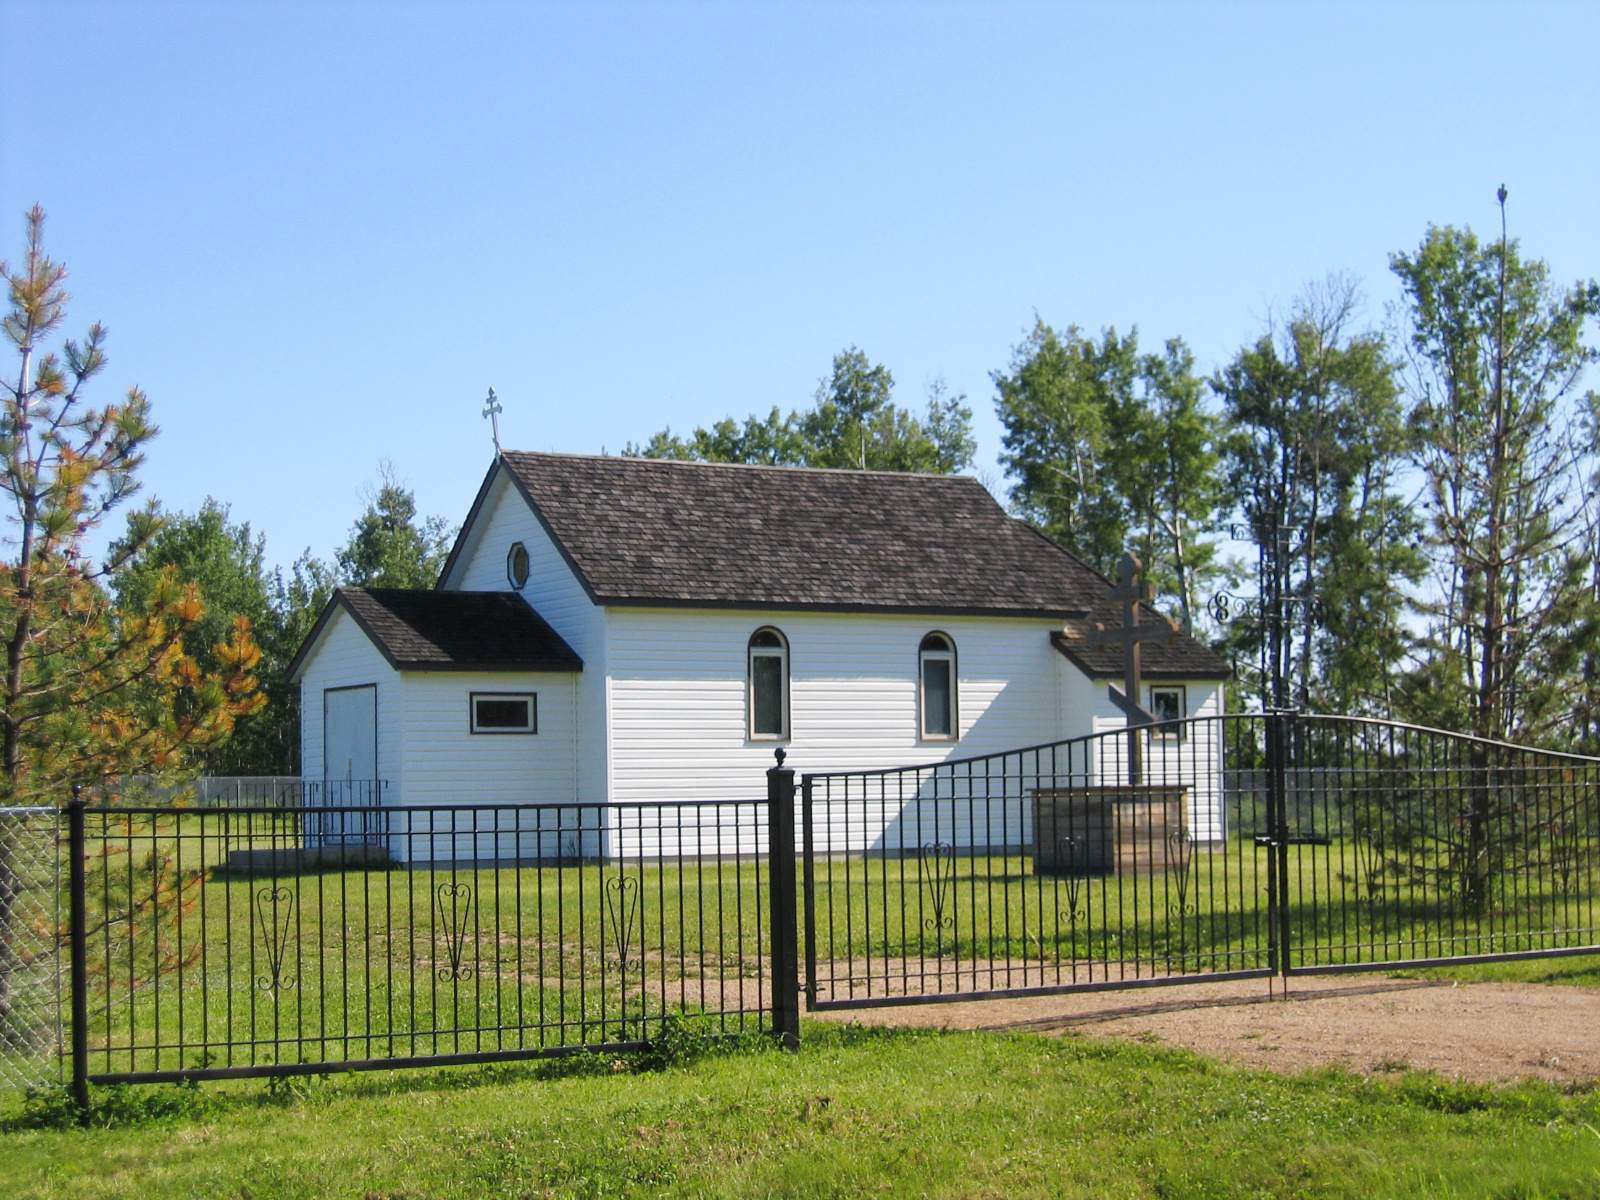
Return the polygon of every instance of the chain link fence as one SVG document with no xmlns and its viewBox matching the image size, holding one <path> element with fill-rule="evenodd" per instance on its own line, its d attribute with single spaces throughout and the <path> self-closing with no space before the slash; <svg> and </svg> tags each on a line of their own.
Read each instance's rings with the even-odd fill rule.
<svg viewBox="0 0 1600 1200">
<path fill-rule="evenodd" d="M 60 1081 L 62 928 L 59 911 L 61 850 L 59 813 L 53 808 L 0 808 L 0 1089 L 22 1088 Z"/>
<path fill-rule="evenodd" d="M 91 803 L 103 805 L 172 805 L 208 807 L 297 807 L 324 803 L 320 790 L 327 786 L 318 781 L 306 781 L 297 776 L 209 776 L 170 778 L 147 775 L 127 775 L 98 781 L 85 786 L 84 795 Z M 343 799 L 343 803 L 376 803 L 363 794 L 354 801 Z M 342 797 L 327 802 L 339 803 Z"/>
</svg>

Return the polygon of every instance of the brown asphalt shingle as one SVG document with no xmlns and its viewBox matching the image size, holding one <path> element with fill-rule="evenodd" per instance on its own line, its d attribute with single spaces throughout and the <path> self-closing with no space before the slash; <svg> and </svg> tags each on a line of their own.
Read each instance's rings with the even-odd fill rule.
<svg viewBox="0 0 1600 1200">
<path fill-rule="evenodd" d="M 695 463 L 505 451 L 502 458 L 595 599 L 600 604 L 817 608 L 838 611 L 898 611 L 1063 617 L 1088 613 L 1107 591 L 1103 577 L 1004 511 L 972 477 Z"/>
<path fill-rule="evenodd" d="M 1155 640 L 1143 642 L 1141 649 L 1141 673 L 1144 680 L 1220 680 L 1232 677 L 1231 665 L 1196 639 L 1179 634 L 1166 643 Z M 1090 648 L 1085 637 L 1095 626 L 1114 627 L 1123 624 L 1122 605 L 1107 599 L 1086 619 L 1068 621 L 1062 631 L 1053 633 L 1051 640 L 1058 650 L 1093 679 L 1123 680 L 1124 674 L 1124 650 L 1117 644 Z M 1163 623 L 1161 617 L 1142 604 L 1137 621 L 1140 626 Z"/>
<path fill-rule="evenodd" d="M 1119 622 L 1121 609 L 1110 601 L 1110 582 L 1070 553 L 1004 512 L 979 482 L 971 477 L 736 465 L 506 451 L 500 460 L 553 537 L 595 603 L 604 605 L 770 608 L 1044 617 L 1064 623 L 1054 642 L 1063 653 L 1093 678 L 1121 678 L 1123 661 L 1118 646 L 1089 650 L 1081 637 L 1095 623 Z M 1232 674 L 1229 665 L 1197 641 L 1180 635 L 1167 645 L 1146 644 L 1142 652 L 1145 676 L 1154 679 L 1222 679 Z"/>
</svg>

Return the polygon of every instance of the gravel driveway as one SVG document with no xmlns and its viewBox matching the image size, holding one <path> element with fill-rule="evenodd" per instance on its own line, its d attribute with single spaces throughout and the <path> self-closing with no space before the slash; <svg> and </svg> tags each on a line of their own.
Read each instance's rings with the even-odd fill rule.
<svg viewBox="0 0 1600 1200">
<path fill-rule="evenodd" d="M 1344 976 L 1298 978 L 1269 998 L 1265 981 L 1246 981 L 1127 991 L 817 1014 L 878 1024 L 1028 1031 L 1156 1041 L 1250 1067 L 1289 1071 L 1336 1064 L 1367 1074 L 1411 1068 L 1483 1082 L 1532 1076 L 1565 1083 L 1600 1078 L 1600 988 L 1513 983 L 1459 983 Z"/>
</svg>

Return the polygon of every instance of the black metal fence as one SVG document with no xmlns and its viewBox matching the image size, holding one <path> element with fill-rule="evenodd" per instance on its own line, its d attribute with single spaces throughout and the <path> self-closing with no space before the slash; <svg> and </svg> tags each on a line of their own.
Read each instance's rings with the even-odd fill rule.
<svg viewBox="0 0 1600 1200">
<path fill-rule="evenodd" d="M 1596 909 L 1596 850 L 1600 845 L 1600 760 L 1507 746 L 1389 722 L 1277 713 L 1199 718 L 913 769 L 804 775 L 802 820 L 807 999 L 813 1009 L 865 1007 L 1406 965 L 1600 950 L 1600 913 Z"/>
<path fill-rule="evenodd" d="M 709 1033 L 757 1030 L 771 1009 L 765 800 L 739 803 L 200 809 L 72 807 L 75 1075 L 81 1084 L 237 1077 L 521 1058 L 585 1047 L 618 1049 L 645 1045 L 673 1015 L 695 1015 Z"/>
<path fill-rule="evenodd" d="M 70 1067 L 82 1105 L 90 1082 L 148 1082 L 504 1060 L 596 1048 L 640 1048 L 684 1015 L 714 1034 L 769 1030 L 797 1046 L 801 994 L 813 1009 L 852 1008 L 1483 959 L 1600 952 L 1600 760 L 1496 744 L 1387 722 L 1276 713 L 1199 718 L 922 767 L 803 776 L 798 813 L 793 770 L 768 771 L 766 799 L 735 802 L 554 805 L 273 805 L 209 808 L 70 805 L 67 814 L 67 931 L 71 954 Z"/>
</svg>

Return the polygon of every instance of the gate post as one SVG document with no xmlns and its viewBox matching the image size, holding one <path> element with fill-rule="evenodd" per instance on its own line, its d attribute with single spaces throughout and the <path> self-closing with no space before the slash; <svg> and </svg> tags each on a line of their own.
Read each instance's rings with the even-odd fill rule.
<svg viewBox="0 0 1600 1200">
<path fill-rule="evenodd" d="M 786 753 L 781 747 L 774 752 L 778 765 L 768 770 L 768 826 L 772 1005 L 774 1030 L 787 1050 L 796 1051 L 800 1044 L 800 996 L 795 861 L 795 770 L 783 766 Z"/>
<path fill-rule="evenodd" d="M 82 798 L 80 785 L 73 784 L 72 798 L 67 807 L 69 843 L 69 919 L 72 1093 L 80 1125 L 87 1127 L 91 1120 L 88 1072 L 88 1019 L 86 877 L 86 840 L 84 811 L 86 803 Z"/>
<path fill-rule="evenodd" d="M 816 958 L 816 926 L 815 897 L 813 776 L 808 774 L 802 778 L 802 848 L 805 944 L 806 950 L 806 977 L 804 990 L 809 1006 L 815 1006 L 817 997 Z"/>
<path fill-rule="evenodd" d="M 1288 772 L 1292 711 L 1269 710 L 1266 719 L 1266 753 L 1268 773 L 1268 880 L 1269 966 L 1277 974 L 1287 977 L 1290 971 L 1291 953 L 1291 918 L 1288 893 Z"/>
</svg>

